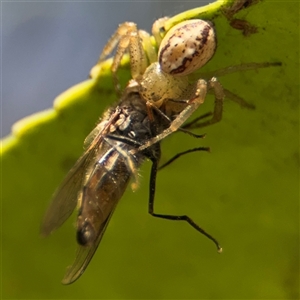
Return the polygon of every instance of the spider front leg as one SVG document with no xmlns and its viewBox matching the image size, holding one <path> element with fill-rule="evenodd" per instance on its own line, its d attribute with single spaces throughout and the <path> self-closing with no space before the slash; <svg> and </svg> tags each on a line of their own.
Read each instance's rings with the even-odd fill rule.
<svg viewBox="0 0 300 300">
<path fill-rule="evenodd" d="M 201 79 L 197 81 L 195 96 L 191 99 L 187 101 L 187 105 L 170 124 L 170 126 L 159 134 L 153 138 L 144 143 L 144 145 L 138 148 L 138 151 L 141 151 L 147 148 L 165 138 L 165 137 L 178 130 L 183 124 L 198 108 L 205 100 L 207 93 L 208 88 L 213 88 L 215 96 L 215 104 L 214 111 L 210 120 L 197 124 L 197 128 L 202 127 L 216 123 L 220 121 L 222 117 L 224 94 L 223 89 L 221 85 L 214 76 L 210 81 L 206 82 L 205 80 Z M 207 84 L 209 85 L 207 88 Z"/>
<path fill-rule="evenodd" d="M 117 92 L 120 93 L 119 81 L 117 76 L 117 72 L 120 66 L 122 58 L 123 58 L 126 52 L 129 52 L 130 61 L 131 77 L 134 79 L 139 79 L 143 74 L 148 65 L 148 61 L 147 56 L 148 56 L 150 62 L 155 61 L 156 59 L 156 53 L 151 43 L 150 35 L 146 32 L 138 29 L 136 24 L 132 22 L 126 22 L 119 25 L 118 29 L 116 31 L 109 40 L 105 46 L 95 67 L 92 68 L 91 73 L 92 79 L 96 73 L 101 63 L 109 56 L 113 53 L 114 49 L 116 49 L 116 53 L 113 57 L 113 61 L 111 67 L 111 69 L 114 85 Z"/>
<path fill-rule="evenodd" d="M 215 100 L 214 109 L 212 113 L 205 114 L 203 117 L 203 115 L 195 119 L 184 126 L 182 127 L 186 129 L 199 128 L 205 127 L 219 122 L 222 118 L 223 112 L 223 104 L 225 96 L 226 95 L 224 90 L 222 86 L 219 82 L 216 77 L 213 77 L 209 82 L 210 88 L 212 88 L 215 96 Z M 200 122 L 199 121 L 203 119 L 204 116 L 213 116 L 208 120 Z"/>
</svg>

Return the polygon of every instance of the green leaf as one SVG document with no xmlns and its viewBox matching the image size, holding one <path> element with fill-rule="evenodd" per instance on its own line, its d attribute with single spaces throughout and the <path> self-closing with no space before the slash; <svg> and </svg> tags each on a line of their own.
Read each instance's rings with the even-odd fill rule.
<svg viewBox="0 0 300 300">
<path fill-rule="evenodd" d="M 223 121 L 204 130 L 207 135 L 205 140 L 197 140 L 181 133 L 174 134 L 162 142 L 163 160 L 183 150 L 201 146 L 211 146 L 212 152 L 188 154 L 160 172 L 157 181 L 156 212 L 172 214 L 186 214 L 219 240 L 225 252 L 218 255 L 213 244 L 184 223 L 155 219 L 147 213 L 149 170 L 150 164 L 146 163 L 141 169 L 142 183 L 137 192 L 127 191 L 114 215 L 100 247 L 84 275 L 74 284 L 68 287 L 59 285 L 65 269 L 72 261 L 75 247 L 74 217 L 48 239 L 41 239 L 38 234 L 40 221 L 55 189 L 82 152 L 83 140 L 96 123 L 104 110 L 117 100 L 109 71 L 109 63 L 102 69 L 98 78 L 85 81 L 66 91 L 55 100 L 54 108 L 23 119 L 14 125 L 11 135 L 3 140 L 1 156 L 2 170 L 1 200 L 2 206 L 2 298 L 109 298 L 114 299 L 157 298 L 264 299 L 299 299 L 299 98 L 299 2 L 277 2 L 265 0 L 256 3 L 238 12 L 233 18 L 245 20 L 257 27 L 257 32 L 246 36 L 239 30 L 232 28 L 221 10 L 231 5 L 232 1 L 219 1 L 203 8 L 179 15 L 175 20 L 202 18 L 214 21 L 218 38 L 218 48 L 214 57 L 202 71 L 207 72 L 238 64 L 252 62 L 281 62 L 282 66 L 237 73 L 219 78 L 223 86 L 256 106 L 255 110 L 244 109 L 230 101 L 225 100 Z M 212 109 L 213 98 L 209 96 L 199 110 L 200 115 Z M 121 82 L 126 83 L 129 77 L 128 63 L 120 74 Z"/>
</svg>

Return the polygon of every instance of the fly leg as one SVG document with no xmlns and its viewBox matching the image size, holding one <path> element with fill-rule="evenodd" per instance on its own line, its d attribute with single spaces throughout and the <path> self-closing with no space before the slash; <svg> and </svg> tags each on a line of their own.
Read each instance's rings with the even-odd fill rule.
<svg viewBox="0 0 300 300">
<path fill-rule="evenodd" d="M 178 153 L 171 158 L 166 162 L 160 166 L 159 166 L 158 170 L 161 170 L 172 163 L 173 162 L 182 156 L 186 154 L 195 152 L 202 151 L 210 152 L 210 148 L 208 147 L 196 147 L 198 148 L 189 149 L 185 151 Z"/>
<path fill-rule="evenodd" d="M 156 179 L 158 169 L 158 165 L 159 159 L 155 158 L 151 158 L 152 162 L 151 174 L 150 177 L 149 198 L 148 211 L 152 216 L 169 220 L 181 221 L 185 221 L 199 232 L 205 236 L 213 242 L 216 246 L 219 253 L 221 253 L 222 249 L 217 240 L 205 231 L 190 218 L 189 216 L 185 215 L 178 216 L 174 215 L 158 214 L 154 212 L 154 199 L 155 197 Z"/>
</svg>

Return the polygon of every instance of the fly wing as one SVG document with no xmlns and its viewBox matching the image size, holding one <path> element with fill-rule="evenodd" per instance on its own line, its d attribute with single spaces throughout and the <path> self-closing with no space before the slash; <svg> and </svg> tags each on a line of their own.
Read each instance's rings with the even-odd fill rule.
<svg viewBox="0 0 300 300">
<path fill-rule="evenodd" d="M 75 260 L 68 269 L 62 283 L 66 284 L 70 284 L 80 277 L 88 265 L 94 254 L 101 240 L 110 219 L 120 198 L 121 198 L 128 184 L 131 174 L 128 170 L 123 157 L 116 149 L 107 144 L 107 151 L 98 161 L 89 175 L 83 187 L 81 203 L 77 220 L 77 237 L 79 244 Z M 89 234 L 85 236 L 87 229 Z"/>
<path fill-rule="evenodd" d="M 65 275 L 62 281 L 63 284 L 70 284 L 77 280 L 83 273 L 87 267 L 99 245 L 110 219 L 117 204 L 117 200 L 113 205 L 111 212 L 107 218 L 101 225 L 100 229 L 99 230 L 99 234 L 96 240 L 93 245 L 89 247 L 79 246 L 78 246 L 75 260 L 72 265 L 68 267 Z"/>
<path fill-rule="evenodd" d="M 75 209 L 84 180 L 90 167 L 98 157 L 101 150 L 101 143 L 103 140 L 103 136 L 106 132 L 108 127 L 114 120 L 118 114 L 117 109 L 116 111 L 109 120 L 99 123 L 97 127 L 92 131 L 94 139 L 85 144 L 87 150 L 77 161 L 53 196 L 52 201 L 44 217 L 41 227 L 41 235 L 46 236 L 61 226 L 65 222 Z"/>
<path fill-rule="evenodd" d="M 80 157 L 74 166 L 69 172 L 67 176 L 64 180 L 61 185 L 55 193 L 53 197 L 52 201 L 46 213 L 42 223 L 41 230 L 41 234 L 45 236 L 49 235 L 53 231 L 61 226 L 65 222 L 75 209 L 77 202 L 80 190 L 81 190 L 83 181 L 85 177 L 87 169 L 96 154 L 97 149 L 95 148 L 91 148 Z"/>
</svg>

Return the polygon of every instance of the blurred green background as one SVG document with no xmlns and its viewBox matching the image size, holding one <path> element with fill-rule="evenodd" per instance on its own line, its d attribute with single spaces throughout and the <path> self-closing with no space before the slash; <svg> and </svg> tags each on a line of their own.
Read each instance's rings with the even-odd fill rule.
<svg viewBox="0 0 300 300">
<path fill-rule="evenodd" d="M 257 106 L 255 111 L 243 109 L 231 101 L 225 100 L 223 121 L 201 131 L 208 134 L 204 140 L 197 140 L 178 132 L 162 142 L 163 161 L 183 150 L 199 146 L 211 146 L 212 153 L 194 153 L 182 158 L 160 172 L 157 179 L 156 212 L 173 214 L 186 214 L 220 241 L 224 251 L 220 256 L 212 243 L 186 224 L 153 218 L 147 212 L 150 162 L 141 168 L 141 185 L 136 193 L 128 189 L 117 208 L 99 248 L 84 275 L 74 285 L 64 286 L 60 284 L 66 267 L 74 260 L 75 247 L 74 217 L 48 239 L 39 238 L 39 225 L 52 193 L 82 151 L 82 141 L 104 109 L 115 100 L 108 75 L 104 75 L 98 86 L 89 80 L 63 96 L 58 115 L 51 111 L 30 120 L 30 124 L 14 128 L 18 139 L 10 138 L 5 140 L 5 152 L 2 157 L 2 233 L 2 298 L 7 299 L 107 299 L 297 299 L 299 295 L 299 60 L 299 3 L 264 1 L 240 13 L 239 17 L 245 18 L 258 26 L 258 33 L 247 37 L 231 27 L 222 15 L 213 14 L 219 41 L 217 53 L 204 71 L 212 70 L 240 63 L 253 62 L 282 61 L 283 67 L 243 72 L 220 78 L 222 85 Z M 209 96 L 198 114 L 211 110 L 213 99 Z M 168 11 L 163 11 L 162 16 L 186 9 L 182 3 L 175 12 L 173 3 Z M 82 81 L 97 58 L 100 46 L 83 76 L 77 81 Z M 78 52 L 87 46 L 85 42 L 73 41 Z M 78 14 L 84 20 L 93 13 L 90 8 Z M 118 5 L 141 5 L 139 15 L 148 9 L 140 4 L 123 2 Z M 104 43 L 101 30 L 90 25 L 98 34 L 98 39 Z M 52 89 L 52 80 L 38 88 Z M 154 15 L 145 29 L 149 29 L 154 20 L 162 15 Z M 114 20 L 112 32 L 123 19 Z M 63 10 L 73 12 L 74 2 Z M 76 26 L 78 20 L 73 18 L 69 26 Z M 199 2 L 188 2 L 191 7 L 199 6 Z M 17 79 L 10 88 L 18 89 Z M 29 42 L 33 34 L 23 38 Z M 59 3 L 52 3 L 59 12 Z M 38 3 L 37 12 L 44 4 Z M 100 8 L 103 3 L 94 3 Z M 57 73 L 64 68 L 58 66 Z M 76 59 L 71 63 L 81 63 Z"/>
</svg>

